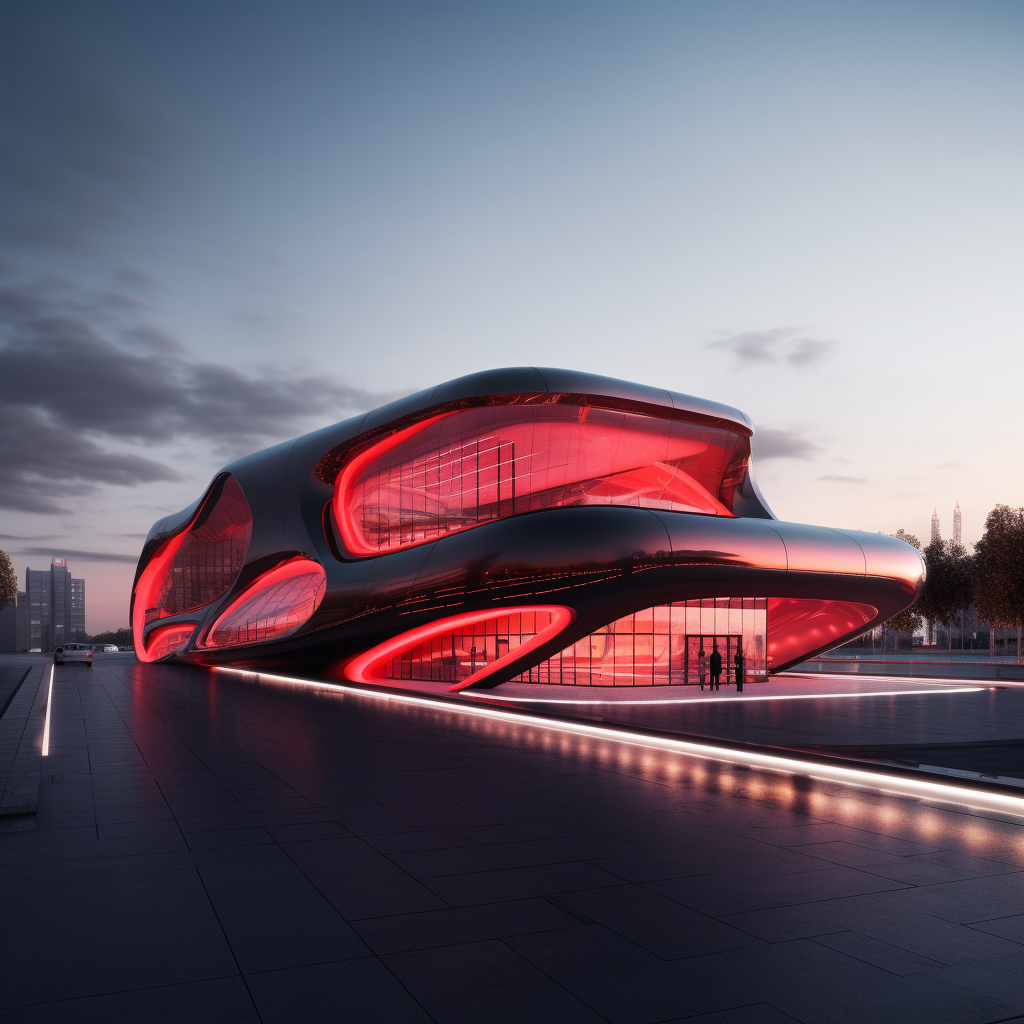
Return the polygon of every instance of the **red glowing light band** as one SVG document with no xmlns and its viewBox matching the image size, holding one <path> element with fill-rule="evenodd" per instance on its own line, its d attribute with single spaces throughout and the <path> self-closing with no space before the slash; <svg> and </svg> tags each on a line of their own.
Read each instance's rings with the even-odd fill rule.
<svg viewBox="0 0 1024 1024">
<path fill-rule="evenodd" d="M 381 671 L 386 664 L 401 653 L 442 634 L 490 620 L 525 613 L 549 613 L 552 617 L 551 622 L 532 637 L 471 675 L 449 687 L 451 692 L 465 689 L 540 646 L 570 625 L 575 617 L 575 612 L 566 606 L 544 605 L 530 605 L 465 613 L 434 621 L 401 634 L 356 657 L 344 667 L 344 677 L 354 682 L 391 684 L 391 680 Z"/>
</svg>

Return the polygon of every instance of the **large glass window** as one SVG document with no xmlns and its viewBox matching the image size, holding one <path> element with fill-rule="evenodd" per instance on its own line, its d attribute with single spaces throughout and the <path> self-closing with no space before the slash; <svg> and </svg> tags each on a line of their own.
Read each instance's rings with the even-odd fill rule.
<svg viewBox="0 0 1024 1024">
<path fill-rule="evenodd" d="M 718 649 L 723 661 L 722 682 L 735 682 L 736 653 L 742 653 L 745 679 L 763 678 L 766 673 L 767 598 L 711 598 L 651 607 L 617 619 L 517 677 L 515 681 L 550 684 L 593 686 L 640 686 L 698 684 L 714 649 Z"/>
<path fill-rule="evenodd" d="M 623 505 L 730 516 L 721 490 L 737 454 L 745 451 L 746 437 L 722 428 L 588 406 L 558 405 L 512 405 L 463 410 L 436 416 L 387 438 L 348 459 L 335 484 L 335 517 L 346 546 L 352 554 L 364 556 L 408 547 L 495 520 L 540 509 L 589 505 Z"/>
</svg>

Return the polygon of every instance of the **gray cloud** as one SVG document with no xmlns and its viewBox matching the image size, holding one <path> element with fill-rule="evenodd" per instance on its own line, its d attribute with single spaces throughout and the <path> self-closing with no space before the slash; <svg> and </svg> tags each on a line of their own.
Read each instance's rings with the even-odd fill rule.
<svg viewBox="0 0 1024 1024">
<path fill-rule="evenodd" d="M 207 446 L 240 446 L 288 436 L 312 415 L 331 422 L 398 397 L 347 386 L 323 374 L 300 373 L 278 367 L 254 367 L 244 373 L 234 367 L 193 358 L 179 341 L 134 319 L 138 309 L 111 296 L 84 294 L 66 282 L 51 278 L 28 285 L 0 287 L 0 507 L 43 513 L 63 511 L 61 500 L 105 484 L 127 485 L 180 478 L 173 469 L 142 455 L 116 450 L 120 446 L 161 444 L 182 439 L 199 439 Z"/>
<path fill-rule="evenodd" d="M 794 328 L 778 328 L 767 330 L 743 332 L 709 343 L 707 348 L 720 349 L 731 353 L 739 366 L 744 368 L 757 365 L 790 367 L 799 369 L 811 367 L 820 363 L 829 356 L 836 347 L 835 342 L 803 336 Z"/>
<path fill-rule="evenodd" d="M 136 92 L 124 88 L 97 66 L 87 66 L 84 47 L 63 37 L 60 19 L 29 4 L 9 6 L 4 15 L 4 31 L 0 35 L 0 189 L 6 198 L 0 222 L 0 237 L 13 245 L 76 251 L 88 248 L 107 225 L 118 220 L 167 172 L 173 150 L 152 111 L 140 108 Z"/>
<path fill-rule="evenodd" d="M 60 548 L 52 547 L 33 547 L 23 548 L 11 553 L 18 555 L 50 557 L 56 556 L 82 561 L 123 563 L 135 565 L 139 559 L 138 555 Z"/>
<path fill-rule="evenodd" d="M 867 482 L 866 478 L 853 476 L 830 474 L 818 476 L 817 480 L 825 482 L 850 483 L 853 484 L 863 484 Z"/>
<path fill-rule="evenodd" d="M 758 461 L 781 458 L 811 459 L 820 453 L 821 449 L 817 444 L 801 435 L 798 431 L 774 428 L 760 428 L 755 431 L 752 441 L 752 450 L 754 458 Z"/>
</svg>

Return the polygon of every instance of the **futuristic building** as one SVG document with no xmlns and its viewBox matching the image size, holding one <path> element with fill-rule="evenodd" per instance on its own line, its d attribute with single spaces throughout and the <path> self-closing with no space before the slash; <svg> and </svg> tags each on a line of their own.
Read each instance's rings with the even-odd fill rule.
<svg viewBox="0 0 1024 1024">
<path fill-rule="evenodd" d="M 698 654 L 719 648 L 728 671 L 741 650 L 748 679 L 763 677 L 844 642 L 912 604 L 924 577 L 921 556 L 901 541 L 882 535 L 777 522 L 758 492 L 750 468 L 751 421 L 736 409 L 664 390 L 561 369 L 513 368 L 469 375 L 237 461 L 223 469 L 195 504 L 153 526 L 140 559 L 131 602 L 136 654 L 145 661 L 173 658 L 200 665 L 251 665 L 392 686 L 431 683 L 451 690 L 492 688 L 508 681 L 567 686 L 657 686 L 696 683 Z"/>
</svg>

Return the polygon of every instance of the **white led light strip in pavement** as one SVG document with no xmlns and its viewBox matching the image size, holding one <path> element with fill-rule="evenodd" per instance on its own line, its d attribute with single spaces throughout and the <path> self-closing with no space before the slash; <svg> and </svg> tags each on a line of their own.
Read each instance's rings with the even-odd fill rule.
<svg viewBox="0 0 1024 1024">
<path fill-rule="evenodd" d="M 789 700 L 854 698 L 884 696 L 928 695 L 938 694 L 979 692 L 987 688 L 980 686 L 949 687 L 942 690 L 930 689 L 883 691 L 869 691 L 852 693 L 751 695 L 729 695 L 713 697 L 694 697 L 641 700 L 580 698 L 576 699 L 548 698 L 494 694 L 475 692 L 473 698 L 514 703 L 534 703 L 584 705 L 598 704 L 615 706 L 620 705 L 649 705 L 653 707 L 715 702 L 724 703 Z"/>
<path fill-rule="evenodd" d="M 50 724 L 51 716 L 51 708 L 53 685 L 55 666 L 51 665 L 44 726 L 42 745 L 42 756 L 49 756 L 49 751 Z"/>
<path fill-rule="evenodd" d="M 805 776 L 825 781 L 861 787 L 896 796 L 919 798 L 971 807 L 976 809 L 1024 816 L 1024 795 L 1005 794 L 947 783 L 888 774 L 884 768 L 873 770 L 818 763 L 754 750 L 732 748 L 665 736 L 650 736 L 609 725 L 597 725 L 546 718 L 539 715 L 517 713 L 494 706 L 443 701 L 399 691 L 393 693 L 366 689 L 345 683 L 218 667 L 214 671 L 248 678 L 341 692 L 361 697 L 460 715 L 481 717 L 517 725 L 619 742 L 627 745 L 674 752 L 723 762 Z"/>
</svg>

